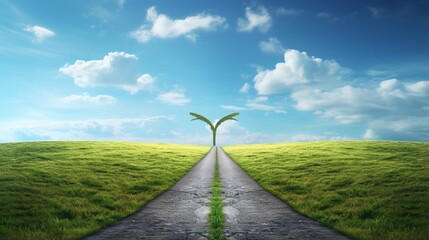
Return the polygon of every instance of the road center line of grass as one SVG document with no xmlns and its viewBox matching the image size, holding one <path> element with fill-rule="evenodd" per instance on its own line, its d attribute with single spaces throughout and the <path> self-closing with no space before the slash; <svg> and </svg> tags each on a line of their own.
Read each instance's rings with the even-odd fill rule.
<svg viewBox="0 0 429 240">
<path fill-rule="evenodd" d="M 218 162 L 218 151 L 216 147 L 215 171 L 213 179 L 212 188 L 212 196 L 210 205 L 211 209 L 209 215 L 209 225 L 210 229 L 209 238 L 214 240 L 225 239 L 224 232 L 225 220 L 223 210 L 223 200 L 221 196 L 221 189 L 222 187 L 220 181 Z"/>
</svg>

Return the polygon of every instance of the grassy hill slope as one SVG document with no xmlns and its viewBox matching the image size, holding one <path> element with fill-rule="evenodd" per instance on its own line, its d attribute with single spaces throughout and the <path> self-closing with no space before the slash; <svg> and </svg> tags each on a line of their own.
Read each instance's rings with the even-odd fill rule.
<svg viewBox="0 0 429 240">
<path fill-rule="evenodd" d="M 208 151 L 210 147 L 184 145 L 136 143 L 96 142 L 35 142 L 33 143 L 14 143 L 0 144 L 0 239 L 75 239 L 84 236 L 118 220 L 134 212 L 140 208 L 147 202 L 169 188 L 197 163 Z"/>
<path fill-rule="evenodd" d="M 298 211 L 330 226 L 355 238 L 362 239 L 428 239 L 429 187 L 429 143 L 403 142 L 381 142 L 363 141 L 349 142 L 342 142 L 294 143 L 229 146 L 224 149 L 245 171 L 263 187 L 289 204 Z"/>
</svg>

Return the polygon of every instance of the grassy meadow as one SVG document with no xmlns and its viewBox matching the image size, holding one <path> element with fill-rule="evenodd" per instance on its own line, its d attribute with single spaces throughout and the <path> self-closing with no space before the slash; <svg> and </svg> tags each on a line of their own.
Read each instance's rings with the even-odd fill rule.
<svg viewBox="0 0 429 240">
<path fill-rule="evenodd" d="M 294 143 L 246 145 L 224 147 L 225 151 L 254 179 L 263 187 L 292 206 L 296 210 L 306 215 L 338 230 L 356 239 L 428 239 L 429 187 L 429 143 L 405 142 L 361 141 L 338 142 Z"/>
<path fill-rule="evenodd" d="M 35 142 L 33 143 L 12 143 L 0 144 L 0 239 L 77 239 L 100 229 L 134 212 L 140 208 L 147 202 L 172 186 L 209 151 L 209 147 L 185 145 L 140 143 L 94 142 Z"/>
</svg>

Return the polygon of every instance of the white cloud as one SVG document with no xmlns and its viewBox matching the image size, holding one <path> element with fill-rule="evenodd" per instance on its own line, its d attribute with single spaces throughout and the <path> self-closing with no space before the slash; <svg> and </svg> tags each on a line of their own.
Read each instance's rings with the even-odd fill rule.
<svg viewBox="0 0 429 240">
<path fill-rule="evenodd" d="M 55 36 L 55 32 L 44 27 L 43 27 L 35 25 L 33 26 L 28 26 L 23 30 L 25 31 L 33 33 L 36 38 L 37 41 L 42 41 L 46 39 L 47 38 Z"/>
<path fill-rule="evenodd" d="M 248 93 L 248 92 L 250 89 L 250 84 L 246 83 L 240 88 L 239 92 L 242 93 Z"/>
<path fill-rule="evenodd" d="M 291 96 L 296 102 L 295 108 L 302 111 L 313 111 L 314 113 L 323 117 L 333 118 L 342 124 L 363 123 L 367 124 L 368 128 L 363 137 L 370 139 L 376 138 L 387 139 L 420 140 L 429 140 L 429 128 L 424 123 L 429 121 L 429 103 L 427 100 L 429 97 L 429 81 L 423 81 L 412 83 L 403 83 L 395 79 L 389 79 L 381 82 L 378 87 L 372 88 L 358 88 L 347 85 L 330 91 L 322 91 L 317 89 L 311 90 L 301 90 L 294 92 Z"/>
<path fill-rule="evenodd" d="M 83 93 L 82 95 L 73 95 L 67 96 L 61 99 L 60 100 L 61 103 L 70 105 L 71 104 L 76 104 L 80 105 L 93 104 L 97 105 L 106 104 L 112 104 L 116 103 L 116 98 L 113 97 L 108 95 L 102 95 L 92 96 L 87 93 Z"/>
<path fill-rule="evenodd" d="M 122 88 L 127 91 L 133 94 L 143 89 L 146 90 L 151 90 L 155 82 L 155 79 L 149 74 L 143 74 L 137 79 L 137 83 L 135 84 L 128 84 L 122 85 Z"/>
<path fill-rule="evenodd" d="M 335 60 L 325 60 L 318 58 L 308 56 L 306 52 L 300 52 L 296 50 L 290 49 L 284 53 L 284 62 L 278 63 L 276 64 L 275 69 L 259 71 L 257 75 L 254 77 L 255 87 L 259 94 L 271 94 L 284 92 L 296 88 L 309 85 L 316 86 L 337 84 L 350 70 L 340 66 Z"/>
<path fill-rule="evenodd" d="M 226 121 L 221 124 L 218 128 L 217 133 L 217 143 L 220 144 L 231 144 L 248 143 L 248 141 L 252 139 L 252 134 L 243 127 L 240 126 L 239 122 L 235 121 Z"/>
<path fill-rule="evenodd" d="M 419 81 L 419 82 L 407 84 L 405 84 L 406 89 L 412 94 L 414 95 L 423 96 L 429 96 L 429 81 Z"/>
<path fill-rule="evenodd" d="M 178 143 L 200 144 L 212 145 L 212 137 L 211 130 L 206 127 L 204 133 L 194 133 L 190 134 L 184 131 L 177 130 L 175 124 L 165 124 L 166 121 L 170 122 L 174 120 L 174 117 L 161 115 L 141 118 L 116 118 L 98 119 L 78 120 L 72 121 L 23 119 L 10 121 L 0 121 L 0 142 L 32 141 L 39 140 L 104 140 L 127 141 L 161 142 Z M 240 125 L 240 122 L 232 121 L 225 121 L 219 128 L 217 134 L 217 141 L 218 145 L 236 144 L 257 143 L 297 141 L 309 141 L 316 138 L 309 135 L 302 134 L 298 135 L 272 134 L 268 133 L 252 132 Z M 331 134 L 325 140 L 350 139 L 343 137 L 337 136 Z M 158 131 L 161 127 L 168 125 L 173 127 Z"/>
<path fill-rule="evenodd" d="M 276 113 L 286 113 L 286 112 L 283 107 L 269 105 L 264 103 L 268 101 L 268 97 L 264 96 L 261 96 L 254 99 L 247 100 L 247 102 L 244 107 L 235 106 L 231 105 L 222 105 L 220 106 L 224 109 L 236 111 L 249 110 L 272 111 Z"/>
<path fill-rule="evenodd" d="M 225 18 L 215 15 L 211 15 L 203 13 L 193 16 L 189 16 L 183 19 L 172 19 L 166 15 L 158 13 L 153 5 L 147 10 L 146 19 L 147 23 L 143 25 L 138 29 L 130 33 L 131 36 L 141 43 L 145 43 L 154 38 L 174 38 L 184 36 L 192 41 L 196 41 L 196 36 L 195 31 L 200 30 L 213 30 L 225 26 Z"/>
<path fill-rule="evenodd" d="M 407 82 L 402 82 L 397 79 L 388 79 L 381 81 L 378 86 L 367 86 L 361 85 L 357 87 L 351 85 L 352 81 L 345 82 L 351 75 L 351 70 L 343 67 L 333 60 L 324 60 L 314 57 L 309 57 L 306 53 L 295 50 L 287 50 L 285 54 L 285 61 L 277 64 L 273 70 L 259 70 L 254 78 L 255 88 L 259 94 L 290 93 L 290 98 L 295 101 L 294 107 L 300 111 L 310 111 L 319 117 L 330 118 L 341 124 L 354 124 L 366 127 L 366 132 L 361 133 L 363 138 L 368 139 L 413 140 L 425 141 L 429 140 L 429 129 L 426 125 L 429 120 L 429 81 Z M 368 71 L 367 74 L 373 77 L 368 83 L 378 80 L 382 76 L 390 76 L 389 72 Z M 271 109 L 260 102 L 249 102 L 244 106 L 248 109 Z"/>
<path fill-rule="evenodd" d="M 294 135 L 261 133 L 259 132 L 253 132 L 240 125 L 240 120 L 238 117 L 239 121 L 227 121 L 221 124 L 217 132 L 217 145 L 245 144 L 256 143 L 263 143 L 286 142 L 321 141 L 330 141 L 347 140 L 351 140 L 351 138 L 345 136 L 341 136 L 334 134 L 329 134 L 331 136 L 323 135 L 298 134 Z M 211 145 L 211 131 L 207 125 L 206 130 L 207 134 L 205 138 L 199 135 L 195 136 L 187 136 L 186 139 L 192 143 L 199 143 L 203 142 Z M 183 140 L 186 137 L 182 135 L 180 136 Z"/>
<path fill-rule="evenodd" d="M 99 119 L 79 120 L 69 121 L 41 119 L 37 120 L 33 119 L 19 120 L 15 120 L 8 122 L 3 121 L 0 125 L 0 141 L 20 141 L 43 140 L 110 140 L 133 141 L 141 141 L 149 139 L 151 126 L 164 121 L 172 121 L 173 117 L 160 115 L 140 118 L 113 118 Z"/>
<path fill-rule="evenodd" d="M 236 111 L 240 111 L 249 110 L 248 108 L 235 106 L 231 105 L 221 105 L 221 108 L 228 110 Z"/>
<path fill-rule="evenodd" d="M 246 7 L 245 11 L 246 19 L 239 18 L 237 21 L 237 30 L 241 32 L 249 32 L 256 28 L 260 30 L 259 31 L 263 33 L 267 32 L 270 28 L 272 23 L 272 20 L 270 15 L 268 11 L 262 6 L 258 6 L 257 9 L 254 10 L 249 7 Z"/>
<path fill-rule="evenodd" d="M 185 96 L 184 92 L 180 90 L 176 90 L 164 93 L 163 93 L 158 96 L 158 100 L 159 100 L 164 103 L 170 104 L 171 105 L 175 105 L 182 106 L 190 102 L 191 102 L 191 100 Z"/>
<path fill-rule="evenodd" d="M 364 134 L 364 136 L 363 134 L 364 139 L 375 139 L 376 137 L 373 130 L 371 129 L 367 129 Z"/>
<path fill-rule="evenodd" d="M 138 72 L 138 57 L 134 55 L 123 52 L 110 52 L 100 60 L 89 60 L 91 61 L 78 60 L 72 65 L 67 64 L 58 70 L 63 74 L 72 77 L 76 85 L 83 88 L 92 87 L 111 87 L 120 88 L 133 94 L 134 94 L 141 90 L 148 90 L 153 87 L 155 80 L 151 75 L 147 74 L 140 75 Z"/>
<path fill-rule="evenodd" d="M 251 100 L 248 100 L 248 103 L 245 104 L 246 107 L 252 110 L 271 111 L 278 113 L 286 113 L 286 112 L 283 107 L 273 106 L 265 104 L 262 103 L 268 101 L 268 97 L 264 96 L 261 96 Z"/>
<path fill-rule="evenodd" d="M 258 97 L 254 98 L 256 99 L 249 100 L 249 102 L 259 103 L 260 102 L 266 102 L 268 101 L 268 97 L 266 96 L 260 96 Z"/>
<path fill-rule="evenodd" d="M 274 37 L 270 37 L 267 41 L 263 41 L 259 42 L 259 46 L 262 51 L 268 53 L 279 53 L 283 54 L 286 50 L 281 44 L 279 40 L 278 39 Z"/>
<path fill-rule="evenodd" d="M 426 142 L 429 141 L 429 128 L 427 123 L 429 122 L 429 117 L 425 116 L 405 116 L 401 118 L 381 118 L 377 120 L 371 121 L 368 124 L 368 128 L 365 133 L 370 133 L 373 135 L 364 135 L 364 137 L 373 137 L 370 139 L 388 139 L 393 140 L 424 141 Z"/>
<path fill-rule="evenodd" d="M 361 99 L 370 103 L 374 101 L 373 97 L 367 89 L 354 88 L 350 86 L 345 86 L 329 92 L 324 92 L 318 89 L 312 90 L 300 90 L 291 94 L 292 99 L 296 101 L 295 108 L 301 111 L 317 111 L 317 115 L 322 115 L 326 117 L 330 117 L 334 118 L 340 122 L 345 124 L 359 122 L 365 120 L 365 116 L 362 112 L 367 109 L 360 105 Z M 352 107 L 358 104 L 363 111 L 357 111 Z"/>
<path fill-rule="evenodd" d="M 238 118 L 239 121 L 225 121 L 218 127 L 217 132 L 216 142 L 218 146 L 221 145 L 242 144 L 266 142 L 269 138 L 268 135 L 260 133 L 251 132 L 244 127 L 240 125 L 240 119 Z M 211 134 L 212 133 L 209 127 L 207 125 L 206 128 L 207 136 L 210 136 L 208 143 L 210 144 L 212 143 Z M 219 119 L 213 121 L 216 123 Z M 273 137 L 272 135 L 269 137 Z"/>
<path fill-rule="evenodd" d="M 272 106 L 264 104 L 252 102 L 253 103 L 249 103 L 245 104 L 246 107 L 253 110 L 270 111 L 272 111 L 278 113 L 286 113 L 286 112 L 282 107 Z"/>
</svg>

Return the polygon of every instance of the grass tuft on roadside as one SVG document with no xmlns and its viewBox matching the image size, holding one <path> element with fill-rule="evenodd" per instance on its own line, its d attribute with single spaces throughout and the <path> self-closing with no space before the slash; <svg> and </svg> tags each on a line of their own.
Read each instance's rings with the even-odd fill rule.
<svg viewBox="0 0 429 240">
<path fill-rule="evenodd" d="M 427 233 L 429 205 L 429 143 L 406 142 L 368 141 L 347 141 L 343 142 L 323 142 L 245 145 L 224 147 L 225 151 L 254 179 L 264 188 L 289 204 L 298 211 L 329 226 L 357 239 L 425 239 L 429 237 Z"/>
<path fill-rule="evenodd" d="M 209 215 L 209 226 L 210 228 L 209 239 L 214 240 L 220 240 L 225 239 L 224 232 L 225 223 L 225 219 L 223 209 L 223 200 L 221 196 L 221 191 L 222 187 L 220 181 L 218 162 L 218 149 L 216 148 L 215 171 L 213 179 L 212 188 L 211 208 Z"/>
<path fill-rule="evenodd" d="M 14 143 L 0 144 L 0 239 L 78 239 L 96 231 L 138 210 L 146 203 L 171 187 L 195 165 L 208 151 L 209 147 L 169 144 L 103 142 L 34 142 L 30 143 Z"/>
</svg>

